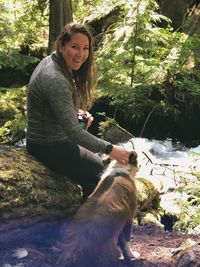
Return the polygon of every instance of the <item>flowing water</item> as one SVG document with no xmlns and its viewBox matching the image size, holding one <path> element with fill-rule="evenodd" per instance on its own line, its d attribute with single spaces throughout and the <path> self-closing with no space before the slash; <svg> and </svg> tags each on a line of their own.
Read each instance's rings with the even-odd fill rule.
<svg viewBox="0 0 200 267">
<path fill-rule="evenodd" d="M 174 143 L 170 140 L 158 141 L 160 140 L 151 140 L 143 138 L 134 138 L 133 141 L 136 150 L 138 154 L 138 158 L 140 169 L 137 175 L 139 177 L 148 177 L 153 179 L 157 178 L 164 181 L 165 187 L 163 190 L 166 191 L 170 188 L 174 188 L 184 181 L 182 180 L 186 177 L 192 181 L 198 182 L 196 177 L 193 173 L 200 172 L 200 145 L 196 147 L 192 148 L 188 148 L 180 143 Z"/>
</svg>

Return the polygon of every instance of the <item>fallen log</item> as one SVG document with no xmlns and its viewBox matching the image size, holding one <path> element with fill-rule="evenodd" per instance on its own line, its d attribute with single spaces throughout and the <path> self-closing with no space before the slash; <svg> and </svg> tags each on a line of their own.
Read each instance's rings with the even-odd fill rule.
<svg viewBox="0 0 200 267">
<path fill-rule="evenodd" d="M 50 235 L 53 234 L 55 229 L 59 229 L 58 224 L 60 225 L 64 219 L 69 218 L 75 213 L 80 206 L 81 200 L 81 191 L 79 187 L 73 183 L 67 178 L 50 170 L 34 158 L 29 155 L 23 148 L 0 146 L 0 248 L 9 245 L 17 243 L 24 242 L 24 240 L 31 239 L 38 241 L 46 235 Z"/>
</svg>

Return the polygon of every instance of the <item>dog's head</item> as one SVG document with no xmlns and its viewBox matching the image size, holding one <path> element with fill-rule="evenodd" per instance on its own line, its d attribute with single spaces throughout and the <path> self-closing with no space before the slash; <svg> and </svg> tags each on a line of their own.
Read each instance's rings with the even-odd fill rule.
<svg viewBox="0 0 200 267">
<path fill-rule="evenodd" d="M 122 168 L 128 171 L 131 177 L 134 178 L 139 168 L 138 167 L 137 154 L 135 150 L 131 150 L 129 156 L 129 161 L 127 165 L 123 165 L 119 162 L 115 160 L 113 160 L 108 156 L 103 159 L 104 165 L 104 166 L 108 168 L 106 168 L 106 174 L 110 172 L 113 168 Z"/>
<path fill-rule="evenodd" d="M 136 150 L 135 152 L 134 150 L 130 152 L 129 157 L 129 163 L 127 163 L 136 167 L 138 166 L 137 156 L 138 156 L 136 152 Z"/>
<path fill-rule="evenodd" d="M 137 155 L 137 154 L 134 150 L 130 152 L 129 157 L 129 161 L 127 165 L 125 166 L 122 167 L 126 169 L 127 169 L 131 177 L 134 178 L 138 170 L 139 170 L 138 166 Z"/>
</svg>

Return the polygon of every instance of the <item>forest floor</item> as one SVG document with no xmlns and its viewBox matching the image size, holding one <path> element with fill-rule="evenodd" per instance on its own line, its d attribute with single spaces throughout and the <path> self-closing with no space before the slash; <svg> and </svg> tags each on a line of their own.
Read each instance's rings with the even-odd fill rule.
<svg viewBox="0 0 200 267">
<path fill-rule="evenodd" d="M 151 224 L 135 227 L 133 230 L 133 236 L 131 242 L 131 247 L 136 255 L 136 259 L 131 266 L 136 267 L 152 267 L 156 266 L 163 267 L 170 267 L 175 266 L 176 261 L 179 254 L 183 248 L 183 244 L 187 242 L 191 242 L 195 241 L 198 247 L 200 247 L 200 237 L 196 235 L 179 234 L 175 232 L 171 232 L 165 231 Z M 31 245 L 28 240 L 20 248 L 24 248 L 24 257 L 20 259 L 16 258 L 15 249 L 19 249 L 19 247 L 13 248 L 5 248 L 0 250 L 0 267 L 56 267 L 56 258 L 53 252 L 52 248 L 52 244 L 48 246 L 48 242 L 43 246 Z M 126 266 L 122 261 L 119 265 L 119 267 Z M 22 250 L 23 255 L 23 249 Z"/>
<path fill-rule="evenodd" d="M 133 241 L 132 239 L 131 244 L 132 250 L 139 254 L 138 261 L 138 265 L 136 260 L 134 267 L 140 267 L 138 266 L 147 267 L 152 267 L 156 266 L 161 267 L 170 267 L 175 266 L 176 262 L 177 262 L 177 258 L 183 249 L 186 248 L 188 243 L 190 244 L 196 242 L 200 248 L 200 237 L 196 235 L 181 234 L 174 231 L 170 232 L 169 231 L 165 231 L 151 224 L 146 225 L 138 227 L 134 229 Z"/>
</svg>

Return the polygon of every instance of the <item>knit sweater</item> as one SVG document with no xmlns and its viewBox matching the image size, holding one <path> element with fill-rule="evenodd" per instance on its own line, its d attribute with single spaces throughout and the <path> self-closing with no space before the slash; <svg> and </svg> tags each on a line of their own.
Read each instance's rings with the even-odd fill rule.
<svg viewBox="0 0 200 267">
<path fill-rule="evenodd" d="M 77 113 L 80 107 L 76 90 L 69 73 L 64 75 L 55 52 L 43 59 L 38 65 L 34 71 L 31 77 L 28 88 L 27 97 L 27 140 L 33 143 L 44 145 L 50 145 L 62 143 L 69 140 L 86 148 L 91 151 L 104 153 L 108 142 L 96 137 L 84 129 L 79 126 Z"/>
</svg>

